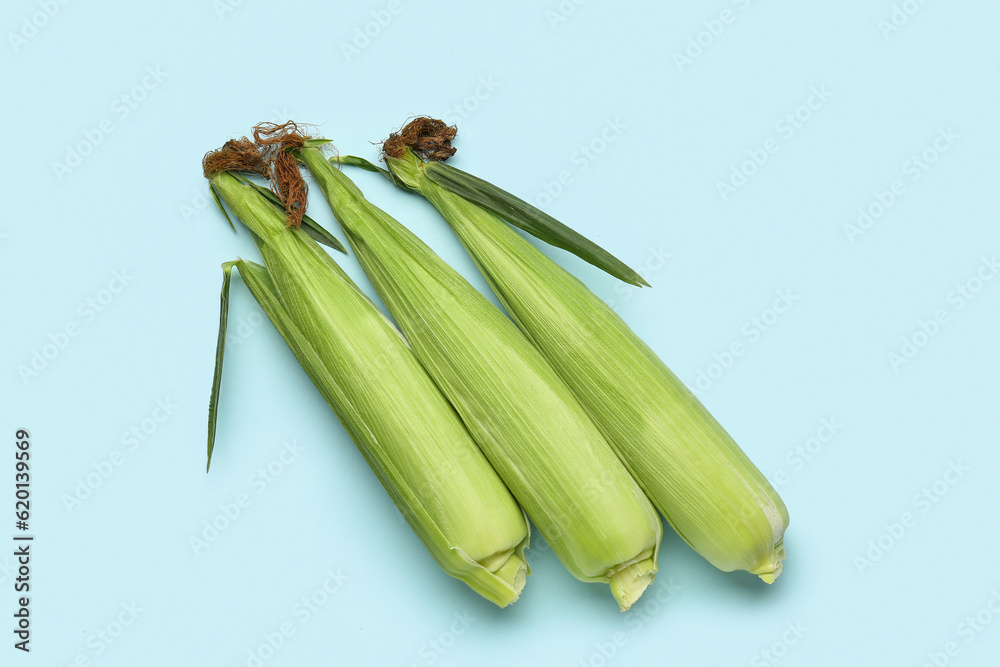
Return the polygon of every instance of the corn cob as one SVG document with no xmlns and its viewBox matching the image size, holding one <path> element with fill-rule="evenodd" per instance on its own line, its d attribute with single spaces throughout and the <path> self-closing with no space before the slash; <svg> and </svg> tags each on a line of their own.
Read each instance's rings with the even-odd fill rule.
<svg viewBox="0 0 1000 667">
<path fill-rule="evenodd" d="M 385 157 L 389 176 L 397 185 L 420 193 L 436 207 L 460 239 L 508 313 L 574 391 L 642 488 L 676 531 L 693 548 L 722 571 L 747 570 L 770 584 L 780 573 L 785 555 L 783 537 L 789 515 L 778 493 L 706 408 L 614 311 L 583 284 L 535 248 L 505 223 L 510 222 L 546 240 L 546 215 L 498 188 L 440 162 L 421 160 L 409 147 L 401 146 Z M 570 249 L 600 267 L 603 259 L 577 243 Z M 345 161 L 375 170 L 356 157 Z M 501 220 L 494 213 L 510 216 Z"/>
<path fill-rule="evenodd" d="M 497 308 L 402 225 L 366 200 L 359 189 L 326 159 L 318 148 L 304 147 L 298 152 L 325 196 L 368 276 L 426 368 L 455 407 L 498 472 L 567 569 L 580 580 L 609 583 L 622 611 L 630 606 L 654 578 L 662 526 L 656 512 L 571 392 L 527 339 Z"/>
<path fill-rule="evenodd" d="M 530 538 L 526 518 L 456 414 L 411 352 L 400 334 L 340 268 L 302 228 L 286 228 L 284 217 L 249 181 L 226 171 L 206 171 L 214 195 L 221 198 L 252 233 L 267 267 L 241 260 L 225 264 L 222 317 L 210 415 L 209 460 L 213 449 L 231 267 L 237 266 L 249 289 L 360 450 L 381 483 L 432 556 L 445 571 L 502 608 L 518 599 L 528 573 L 524 552 Z"/>
</svg>

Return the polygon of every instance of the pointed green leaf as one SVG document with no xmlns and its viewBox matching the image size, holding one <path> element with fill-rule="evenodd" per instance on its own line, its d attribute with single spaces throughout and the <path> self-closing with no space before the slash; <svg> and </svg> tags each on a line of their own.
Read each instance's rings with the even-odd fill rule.
<svg viewBox="0 0 1000 667">
<path fill-rule="evenodd" d="M 304 147 L 317 147 L 328 144 L 333 141 L 329 139 L 319 138 L 313 139 L 306 139 L 303 144 Z"/>
<path fill-rule="evenodd" d="M 224 273 L 224 279 L 221 294 L 220 321 L 217 345 L 215 366 L 211 391 L 208 415 L 208 433 L 206 473 L 209 470 L 215 442 L 218 404 L 221 384 L 227 325 L 231 270 L 235 262 L 227 262 L 222 265 Z"/>
<path fill-rule="evenodd" d="M 410 191 L 415 190 L 399 178 L 391 171 L 376 165 L 363 158 L 348 155 L 350 156 L 340 156 L 332 158 L 328 161 L 335 165 L 343 165 L 354 166 L 372 172 L 381 174 L 399 188 Z"/>
<path fill-rule="evenodd" d="M 639 274 L 613 255 L 585 237 L 529 203 L 486 181 L 442 162 L 430 162 L 425 164 L 425 173 L 430 180 L 450 191 L 488 210 L 515 226 L 552 245 L 566 250 L 626 283 L 638 286 L 650 286 Z"/>
<path fill-rule="evenodd" d="M 371 172 L 380 173 L 391 178 L 387 170 L 372 163 L 366 159 L 350 155 L 345 156 L 335 156 L 329 160 L 331 163 L 358 167 Z"/>
<path fill-rule="evenodd" d="M 346 249 L 339 240 L 308 216 L 303 216 L 301 227 L 308 235 L 318 242 L 346 254 Z"/>
<path fill-rule="evenodd" d="M 210 190 L 213 198 L 218 207 L 225 217 L 231 228 L 235 233 L 236 229 L 225 208 L 214 186 L 210 183 Z"/>
<path fill-rule="evenodd" d="M 346 249 L 337 238 L 307 215 L 303 215 L 301 227 L 306 233 L 318 242 L 346 254 Z M 273 191 L 254 182 L 239 173 L 232 174 L 241 182 L 251 187 L 261 194 L 270 203 L 284 214 L 285 208 L 280 199 Z"/>
</svg>

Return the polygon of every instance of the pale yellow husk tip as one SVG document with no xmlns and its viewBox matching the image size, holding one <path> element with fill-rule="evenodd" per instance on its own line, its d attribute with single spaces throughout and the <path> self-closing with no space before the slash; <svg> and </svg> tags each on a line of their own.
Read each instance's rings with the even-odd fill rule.
<svg viewBox="0 0 1000 667">
<path fill-rule="evenodd" d="M 773 583 L 781 573 L 783 568 L 783 561 L 786 556 L 782 539 L 775 546 L 771 557 L 761 563 L 756 567 L 750 570 L 750 572 L 757 575 L 765 582 L 769 584 Z"/>
<path fill-rule="evenodd" d="M 657 569 L 654 558 L 651 557 L 632 563 L 612 574 L 610 578 L 610 587 L 613 595 L 623 612 L 627 610 L 634 604 L 653 581 Z"/>
</svg>

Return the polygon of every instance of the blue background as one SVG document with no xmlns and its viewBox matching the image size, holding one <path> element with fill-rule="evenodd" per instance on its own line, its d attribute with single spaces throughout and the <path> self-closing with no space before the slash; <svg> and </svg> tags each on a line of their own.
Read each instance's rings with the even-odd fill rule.
<svg viewBox="0 0 1000 667">
<path fill-rule="evenodd" d="M 385 665 L 987 665 L 1000 653 L 997 310 L 998 164 L 996 3 L 923 2 L 517 2 L 475 8 L 460 2 L 265 3 L 260 1 L 145 3 L 5 2 L 3 48 L 6 214 L 0 221 L 2 341 L 0 497 L 13 534 L 13 438 L 17 427 L 31 430 L 33 476 L 32 653 L 17 652 L 3 622 L 2 664 L 179 665 Z M 653 289 L 629 289 L 561 251 L 546 250 L 610 303 L 701 398 L 779 489 L 790 511 L 785 573 L 770 588 L 746 573 L 719 573 L 667 531 L 657 582 L 629 613 L 619 613 L 606 587 L 574 581 L 536 535 L 529 553 L 533 574 L 518 604 L 501 611 L 442 573 L 422 548 L 239 280 L 234 280 L 218 442 L 211 475 L 204 472 L 206 411 L 215 349 L 222 261 L 258 257 L 246 232 L 234 235 L 207 197 L 201 155 L 263 120 L 315 122 L 341 151 L 375 158 L 374 143 L 415 113 L 442 116 L 460 127 L 455 163 L 538 204 L 647 274 Z M 486 287 L 458 244 L 427 203 L 357 170 L 350 172 L 371 199 L 408 225 L 482 289 Z M 0 615 L 14 625 L 13 559 L 1 548 Z M 321 199 L 310 212 L 340 234 Z M 352 256 L 341 264 L 369 290 Z"/>
</svg>

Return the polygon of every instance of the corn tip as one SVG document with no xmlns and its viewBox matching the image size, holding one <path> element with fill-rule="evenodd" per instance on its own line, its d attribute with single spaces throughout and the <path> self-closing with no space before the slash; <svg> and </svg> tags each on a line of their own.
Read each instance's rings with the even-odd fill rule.
<svg viewBox="0 0 1000 667">
<path fill-rule="evenodd" d="M 515 602 L 519 597 L 526 583 L 528 568 L 522 554 L 517 551 L 512 551 L 502 565 L 491 572 L 495 577 L 510 587 L 510 593 L 501 600 L 493 600 L 501 607 L 506 607 Z"/>
<path fill-rule="evenodd" d="M 772 584 L 776 580 L 783 570 L 783 561 L 786 556 L 783 541 L 779 541 L 775 546 L 771 556 L 767 561 L 762 563 L 756 568 L 750 571 L 754 574 L 758 575 L 761 580 L 768 584 Z"/>
<path fill-rule="evenodd" d="M 651 557 L 642 561 L 633 563 L 619 570 L 612 575 L 609 582 L 612 592 L 622 612 L 627 611 L 639 598 L 654 579 L 656 567 Z"/>
</svg>

